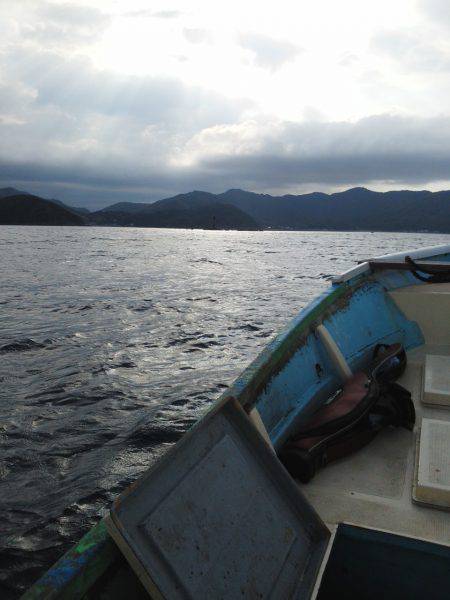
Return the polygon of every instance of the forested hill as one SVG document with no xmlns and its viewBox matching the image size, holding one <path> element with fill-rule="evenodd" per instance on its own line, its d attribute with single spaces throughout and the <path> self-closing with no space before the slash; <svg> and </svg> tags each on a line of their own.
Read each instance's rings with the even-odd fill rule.
<svg viewBox="0 0 450 600">
<path fill-rule="evenodd" d="M 259 194 L 238 189 L 232 189 L 220 194 L 213 194 L 201 191 L 195 191 L 158 201 L 152 204 L 124 203 L 109 206 L 101 211 L 111 216 L 115 213 L 123 215 L 118 219 L 124 221 L 132 215 L 137 223 L 137 215 L 154 214 L 158 211 L 185 210 L 194 206 L 222 203 L 236 207 L 254 219 L 261 228 L 304 230 L 365 230 L 388 231 L 425 231 L 450 232 L 450 191 L 433 192 L 427 191 L 394 191 L 381 193 L 359 187 L 332 194 L 316 193 L 297 195 L 273 196 L 266 194 Z"/>
<path fill-rule="evenodd" d="M 50 201 L 28 194 L 21 194 L 19 195 L 7 196 L 0 199 L 0 224 L 5 225 L 83 225 L 85 222 L 83 218 L 64 208 Z"/>
<path fill-rule="evenodd" d="M 240 208 L 258 220 L 264 227 L 302 229 L 401 231 L 425 231 L 450 232 L 450 191 L 435 192 L 423 191 L 396 191 L 381 193 L 362 188 L 354 188 L 346 191 L 332 194 L 315 193 L 300 195 L 289 195 L 278 197 L 251 193 L 240 190 L 230 190 L 217 196 L 223 200 Z"/>
<path fill-rule="evenodd" d="M 297 195 L 274 196 L 234 189 L 218 194 L 196 191 L 178 195 L 151 203 L 120 202 L 93 212 L 78 208 L 69 207 L 56 200 L 50 201 L 23 192 L 12 196 L 7 195 L 18 191 L 11 188 L 0 189 L 0 222 L 4 224 L 84 224 L 114 226 L 193 228 L 214 229 L 240 229 L 337 230 L 410 231 L 450 232 L 450 191 L 393 191 L 381 193 L 359 187 L 332 194 L 316 193 Z"/>
</svg>

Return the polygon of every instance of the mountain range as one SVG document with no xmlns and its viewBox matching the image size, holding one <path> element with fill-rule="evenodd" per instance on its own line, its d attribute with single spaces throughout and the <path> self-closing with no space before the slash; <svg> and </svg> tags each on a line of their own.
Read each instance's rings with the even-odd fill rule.
<svg viewBox="0 0 450 600">
<path fill-rule="evenodd" d="M 90 213 L 87 209 L 68 206 L 57 200 L 47 200 L 10 188 L 0 189 L 0 223 L 15 223 L 41 224 L 44 220 L 68 220 L 67 224 L 78 224 L 116 226 L 226 229 L 337 230 L 418 231 L 450 232 L 450 191 L 401 191 L 377 192 L 361 187 L 357 187 L 341 192 L 330 194 L 316 192 L 311 194 L 274 196 L 233 189 L 220 194 L 195 191 L 150 203 L 120 202 Z M 52 216 L 50 205 L 61 210 Z M 42 212 L 42 202 L 47 203 L 45 217 Z M 36 211 L 40 205 L 39 217 Z"/>
</svg>

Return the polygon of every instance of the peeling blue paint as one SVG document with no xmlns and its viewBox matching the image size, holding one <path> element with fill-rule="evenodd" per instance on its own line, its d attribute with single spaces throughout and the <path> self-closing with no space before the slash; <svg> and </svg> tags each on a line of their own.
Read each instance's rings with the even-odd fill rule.
<svg viewBox="0 0 450 600">
<path fill-rule="evenodd" d="M 378 343 L 389 343 L 400 342 L 409 350 L 424 343 L 423 335 L 417 324 L 409 321 L 387 294 L 387 290 L 405 286 L 418 281 L 409 273 L 397 272 L 387 275 L 383 273 L 380 278 L 371 276 L 358 277 L 358 285 L 344 303 L 340 297 L 322 311 L 322 321 L 337 344 L 352 370 L 357 370 L 368 363 L 374 346 Z M 279 446 L 300 417 L 309 413 L 328 397 L 329 393 L 339 385 L 339 380 L 320 341 L 311 330 L 304 343 L 284 366 L 282 370 L 269 381 L 257 399 L 256 404 L 264 423 L 275 446 Z M 307 307 L 290 325 L 284 333 L 284 337 L 313 311 L 329 295 L 336 291 L 339 286 L 333 286 L 314 303 Z M 316 367 L 317 363 L 321 366 L 322 376 L 318 377 Z M 280 344 L 283 339 L 277 338 L 271 346 Z M 352 286 L 347 283 L 345 285 L 351 292 Z"/>
</svg>

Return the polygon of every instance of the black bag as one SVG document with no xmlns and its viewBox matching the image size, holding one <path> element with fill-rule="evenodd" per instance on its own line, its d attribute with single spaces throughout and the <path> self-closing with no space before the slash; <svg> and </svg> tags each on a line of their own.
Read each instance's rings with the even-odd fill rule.
<svg viewBox="0 0 450 600">
<path fill-rule="evenodd" d="M 383 344 L 377 344 L 374 348 L 372 356 L 372 362 L 369 369 L 371 376 L 376 379 L 379 383 L 389 383 L 394 381 L 400 377 L 404 372 L 406 368 L 407 360 L 406 353 L 401 343 L 396 343 L 391 345 Z"/>
<path fill-rule="evenodd" d="M 352 453 L 370 442 L 382 428 L 389 426 L 401 426 L 412 430 L 415 422 L 415 412 L 410 392 L 393 381 L 404 372 L 406 365 L 406 354 L 401 344 L 388 345 L 382 344 L 374 348 L 374 359 L 368 374 L 363 372 L 356 373 L 345 384 L 309 421 L 284 447 L 280 454 L 280 459 L 292 476 L 305 483 L 313 477 L 317 469 L 324 467 L 328 463 Z"/>
</svg>

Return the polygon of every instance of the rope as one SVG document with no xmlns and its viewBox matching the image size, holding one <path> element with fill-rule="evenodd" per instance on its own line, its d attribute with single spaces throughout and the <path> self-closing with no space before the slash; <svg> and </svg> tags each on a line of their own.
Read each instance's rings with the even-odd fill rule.
<svg viewBox="0 0 450 600">
<path fill-rule="evenodd" d="M 446 270 L 437 270 L 430 266 L 426 267 L 415 262 L 410 256 L 405 256 L 405 262 L 414 268 L 410 271 L 417 279 L 426 283 L 445 283 L 450 282 L 450 267 Z M 418 271 L 430 276 L 428 277 L 421 275 Z"/>
</svg>

